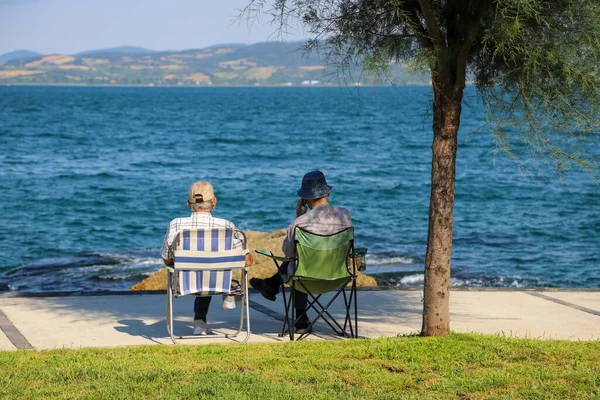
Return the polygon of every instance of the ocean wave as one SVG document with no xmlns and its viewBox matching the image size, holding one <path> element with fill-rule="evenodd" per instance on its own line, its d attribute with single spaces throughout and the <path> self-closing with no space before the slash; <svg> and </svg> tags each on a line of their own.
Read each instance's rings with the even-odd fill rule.
<svg viewBox="0 0 600 400">
<path fill-rule="evenodd" d="M 98 253 L 98 255 L 108 258 L 114 259 L 115 260 L 122 264 L 125 263 L 142 266 L 145 265 L 153 265 L 159 263 L 163 263 L 159 257 L 139 256 L 129 254 L 113 253 Z"/>
<path fill-rule="evenodd" d="M 43 259 L 31 262 L 4 272 L 3 275 L 12 276 L 33 276 L 47 273 L 50 271 L 62 270 L 76 268 L 99 266 L 105 266 L 116 265 L 120 263 L 119 261 L 110 257 L 105 257 L 98 254 L 90 254 L 92 253 L 72 256 Z"/>
<path fill-rule="evenodd" d="M 512 287 L 516 288 L 527 287 L 540 287 L 538 280 L 528 280 L 521 278 L 496 276 L 498 277 L 477 277 L 473 278 L 457 277 L 452 277 L 450 281 L 451 287 Z M 410 275 L 400 276 L 396 278 L 392 277 L 387 279 L 382 283 L 389 286 L 407 286 L 405 287 L 422 286 L 424 283 L 424 274 L 412 274 Z"/>
<path fill-rule="evenodd" d="M 137 281 L 141 281 L 147 278 L 151 273 L 142 274 L 144 273 L 138 273 L 130 274 L 132 273 L 126 274 L 128 273 L 114 274 L 109 273 L 105 275 L 93 275 L 88 279 L 99 281 L 130 281 L 132 280 Z"/>
<path fill-rule="evenodd" d="M 118 253 L 83 253 L 71 256 L 43 259 L 26 264 L 6 271 L 0 274 L 0 291 L 18 291 L 29 292 L 50 291 L 95 290 L 126 290 L 162 267 L 162 261 L 157 257 L 149 257 L 149 252 Z"/>
<path fill-rule="evenodd" d="M 367 265 L 380 265 L 403 264 L 414 264 L 415 262 L 414 258 L 399 256 L 391 256 L 369 255 L 367 252 L 366 262 L 367 260 Z"/>
</svg>

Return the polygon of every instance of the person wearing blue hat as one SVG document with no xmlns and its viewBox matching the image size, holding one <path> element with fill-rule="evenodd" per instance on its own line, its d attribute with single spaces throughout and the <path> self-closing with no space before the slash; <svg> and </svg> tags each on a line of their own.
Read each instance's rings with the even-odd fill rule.
<svg viewBox="0 0 600 400">
<path fill-rule="evenodd" d="M 294 233 L 297 226 L 316 234 L 323 235 L 332 235 L 352 226 L 351 214 L 347 209 L 329 204 L 329 199 L 332 189 L 327 183 L 324 174 L 320 171 L 313 171 L 304 175 L 301 187 L 297 192 L 299 199 L 296 204 L 296 219 L 289 225 L 282 249 L 286 257 L 293 257 L 295 250 Z M 279 272 L 271 277 L 264 279 L 251 278 L 250 284 L 260 292 L 267 300 L 275 301 L 280 286 L 283 281 L 281 275 L 284 274 L 289 276 L 293 271 L 294 266 L 290 263 L 283 263 Z M 296 296 L 295 300 L 296 312 L 300 319 L 295 326 L 297 332 L 302 333 L 308 325 L 308 318 L 305 313 L 306 307 L 306 295 L 296 290 Z"/>
</svg>

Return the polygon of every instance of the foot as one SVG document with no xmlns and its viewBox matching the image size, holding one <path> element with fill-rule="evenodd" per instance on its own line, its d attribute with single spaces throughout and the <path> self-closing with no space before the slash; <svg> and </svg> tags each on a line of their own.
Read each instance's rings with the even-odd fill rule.
<svg viewBox="0 0 600 400">
<path fill-rule="evenodd" d="M 299 335 L 303 335 L 311 332 L 312 330 L 312 326 L 310 329 L 306 328 L 295 328 L 295 333 Z"/>
<path fill-rule="evenodd" d="M 295 329 L 295 333 L 298 334 L 302 335 L 303 334 L 308 333 L 312 330 L 312 326 L 310 330 L 309 328 L 310 322 L 306 314 L 302 311 L 298 312 L 297 310 L 297 315 L 302 315 L 301 317 L 297 319 L 294 325 Z"/>
<path fill-rule="evenodd" d="M 276 301 L 276 295 L 278 292 L 278 288 L 273 288 L 263 279 L 252 278 L 249 282 L 251 286 L 258 290 L 262 295 L 265 298 L 271 301 Z"/>
<path fill-rule="evenodd" d="M 198 336 L 204 336 L 210 333 L 211 333 L 211 331 L 206 321 L 200 320 L 195 320 L 194 322 L 194 326 L 193 335 Z"/>
</svg>

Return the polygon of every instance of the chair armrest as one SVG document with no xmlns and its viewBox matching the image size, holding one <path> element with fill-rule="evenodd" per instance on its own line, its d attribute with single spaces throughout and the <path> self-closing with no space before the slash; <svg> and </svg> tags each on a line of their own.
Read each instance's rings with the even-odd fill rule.
<svg viewBox="0 0 600 400">
<path fill-rule="evenodd" d="M 255 252 L 257 253 L 278 261 L 292 261 L 295 259 L 293 258 L 288 257 L 274 256 L 272 252 L 268 250 L 256 249 Z"/>
</svg>

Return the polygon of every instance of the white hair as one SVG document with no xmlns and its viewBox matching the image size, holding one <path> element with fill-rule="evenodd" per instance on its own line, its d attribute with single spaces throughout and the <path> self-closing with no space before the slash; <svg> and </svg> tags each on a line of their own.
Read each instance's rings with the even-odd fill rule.
<svg viewBox="0 0 600 400">
<path fill-rule="evenodd" d="M 212 198 L 211 200 L 198 203 L 192 203 L 190 204 L 193 211 L 200 211 L 211 210 L 213 207 L 213 203 Z"/>
</svg>

